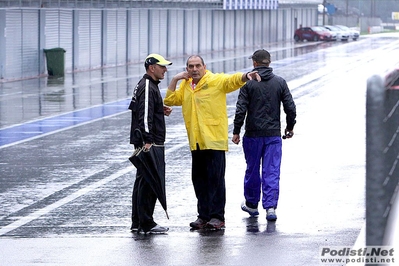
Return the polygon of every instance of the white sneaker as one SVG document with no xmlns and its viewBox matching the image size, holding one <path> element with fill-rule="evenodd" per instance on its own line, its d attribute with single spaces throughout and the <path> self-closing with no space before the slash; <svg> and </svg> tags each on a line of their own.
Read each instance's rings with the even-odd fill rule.
<svg viewBox="0 0 399 266">
<path fill-rule="evenodd" d="M 169 229 L 168 227 L 164 227 L 157 224 L 157 225 L 152 228 L 147 232 L 145 233 L 154 234 L 159 234 L 166 233 Z"/>
<path fill-rule="evenodd" d="M 267 211 L 266 219 L 269 221 L 273 221 L 277 220 L 277 216 L 274 208 L 269 208 Z"/>
<path fill-rule="evenodd" d="M 249 208 L 248 205 L 247 207 L 244 200 L 241 205 L 241 209 L 246 212 L 250 214 L 252 217 L 255 216 L 259 215 L 258 209 L 253 208 Z"/>
</svg>

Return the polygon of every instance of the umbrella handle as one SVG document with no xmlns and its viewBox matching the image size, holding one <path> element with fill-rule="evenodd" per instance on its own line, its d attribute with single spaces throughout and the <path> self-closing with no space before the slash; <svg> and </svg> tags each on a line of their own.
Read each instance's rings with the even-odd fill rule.
<svg viewBox="0 0 399 266">
<path fill-rule="evenodd" d="M 141 140 L 142 144 L 145 145 L 142 133 L 141 133 L 140 129 L 136 128 L 134 131 L 134 135 Z"/>
</svg>

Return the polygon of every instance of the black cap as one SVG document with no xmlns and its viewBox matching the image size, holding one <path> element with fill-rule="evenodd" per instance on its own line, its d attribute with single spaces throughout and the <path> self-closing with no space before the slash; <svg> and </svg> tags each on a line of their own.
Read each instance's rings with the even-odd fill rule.
<svg viewBox="0 0 399 266">
<path fill-rule="evenodd" d="M 249 57 L 249 59 L 251 59 L 255 61 L 256 62 L 260 63 L 267 64 L 271 62 L 271 57 L 269 52 L 263 49 L 262 49 L 254 52 L 252 56 Z"/>
</svg>

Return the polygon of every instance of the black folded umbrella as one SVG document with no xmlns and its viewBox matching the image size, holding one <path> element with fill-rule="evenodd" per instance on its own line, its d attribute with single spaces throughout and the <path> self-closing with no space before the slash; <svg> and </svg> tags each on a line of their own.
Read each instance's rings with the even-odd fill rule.
<svg viewBox="0 0 399 266">
<path fill-rule="evenodd" d="M 150 185 L 157 197 L 160 203 L 165 211 L 167 218 L 169 218 L 167 211 L 166 195 L 165 188 L 165 165 L 164 161 L 157 160 L 157 158 L 162 157 L 164 152 L 164 146 L 157 146 L 153 145 L 149 150 L 145 150 L 143 146 L 135 149 L 132 155 L 129 159 L 136 168 L 146 172 L 145 173 L 144 178 Z M 142 134 L 140 130 L 136 129 L 134 133 L 138 137 L 143 140 Z M 144 146 L 144 140 L 143 143 Z"/>
</svg>

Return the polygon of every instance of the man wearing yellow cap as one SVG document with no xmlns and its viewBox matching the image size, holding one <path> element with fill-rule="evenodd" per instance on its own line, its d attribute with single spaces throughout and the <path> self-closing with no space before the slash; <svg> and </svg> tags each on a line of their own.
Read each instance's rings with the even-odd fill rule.
<svg viewBox="0 0 399 266">
<path fill-rule="evenodd" d="M 157 171 L 165 176 L 165 165 L 164 146 L 166 131 L 165 120 L 164 115 L 169 115 L 171 111 L 170 107 L 164 106 L 163 101 L 158 85 L 167 71 L 167 66 L 173 64 L 158 54 L 151 54 L 146 57 L 144 65 L 146 72 L 133 91 L 133 96 L 129 108 L 132 112 L 130 139 L 130 144 L 134 144 L 135 148 L 140 148 L 144 146 L 145 151 L 152 149 L 157 161 Z M 143 231 L 145 233 L 165 233 L 169 228 L 161 226 L 154 222 L 153 215 L 157 197 L 153 189 L 147 180 L 148 172 L 138 167 L 136 174 L 136 178 L 133 189 L 132 198 L 132 219 L 131 232 Z M 141 136 L 136 134 L 137 129 L 141 132 Z M 165 191 L 165 183 L 163 182 L 163 191 Z"/>
</svg>

